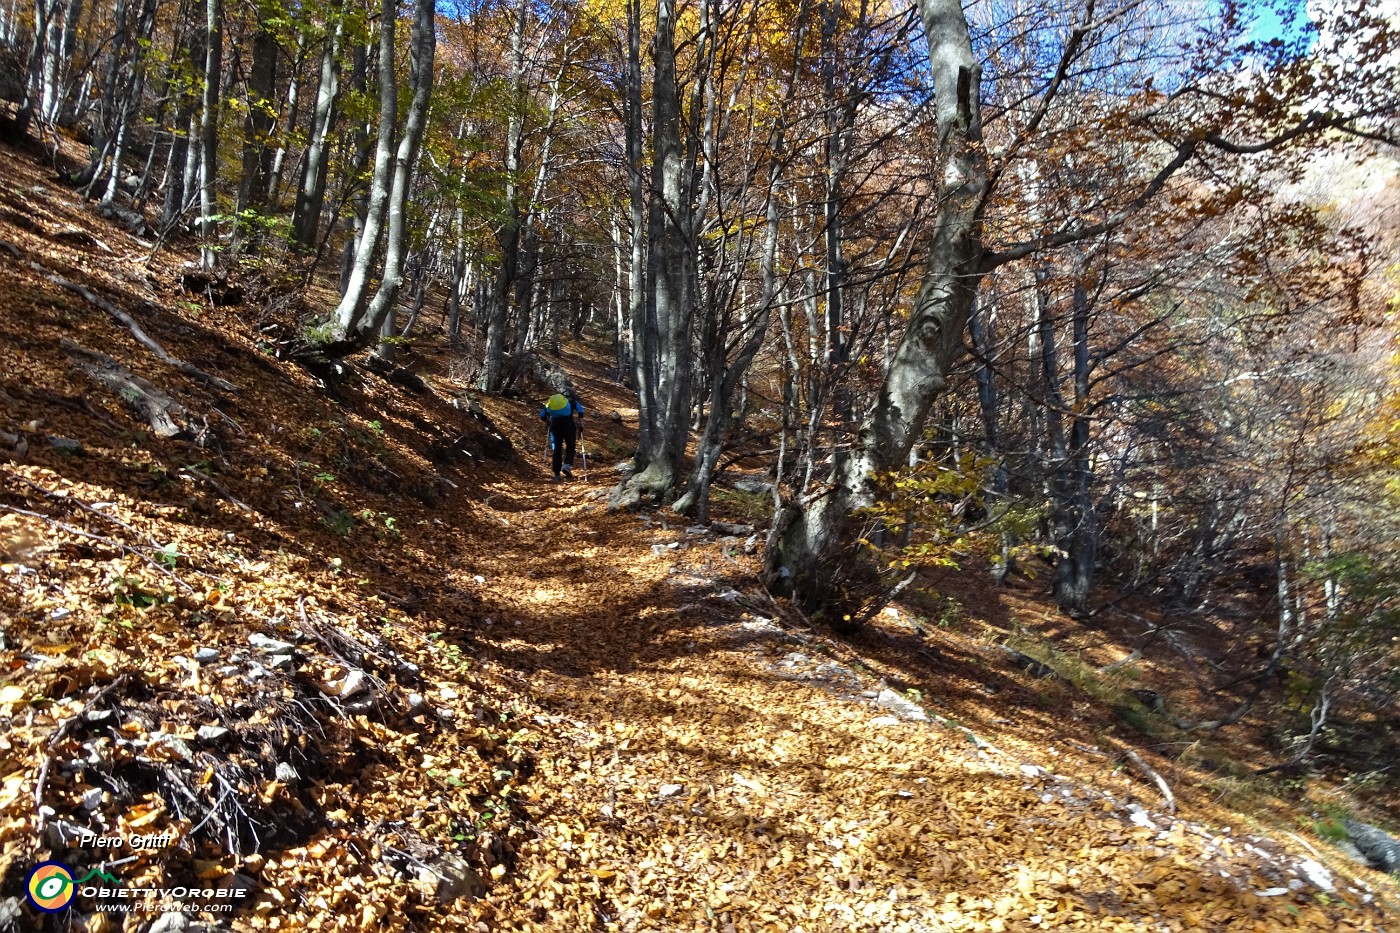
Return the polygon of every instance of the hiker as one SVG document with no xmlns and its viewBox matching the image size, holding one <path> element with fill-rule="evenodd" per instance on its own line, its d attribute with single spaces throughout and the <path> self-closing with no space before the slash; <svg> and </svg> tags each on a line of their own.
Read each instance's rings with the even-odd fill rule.
<svg viewBox="0 0 1400 933">
<path fill-rule="evenodd" d="M 561 473 L 571 479 L 577 438 L 582 432 L 581 422 L 575 422 L 575 414 L 581 419 L 584 414 L 584 408 L 571 393 L 567 398 L 564 394 L 556 393 L 550 397 L 540 411 L 539 417 L 549 423 L 549 444 L 552 451 L 552 465 L 555 483 L 561 482 Z"/>
</svg>

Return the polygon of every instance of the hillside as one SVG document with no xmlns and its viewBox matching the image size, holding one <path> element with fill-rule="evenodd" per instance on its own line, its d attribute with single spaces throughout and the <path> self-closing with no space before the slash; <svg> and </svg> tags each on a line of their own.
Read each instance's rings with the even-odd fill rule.
<svg viewBox="0 0 1400 933">
<path fill-rule="evenodd" d="M 1034 580 L 997 591 L 970 572 L 939 583 L 958 600 L 890 609 L 853 640 L 837 640 L 770 598 L 755 582 L 760 534 L 734 494 L 723 527 L 694 527 L 666 513 L 609 514 L 604 497 L 634 435 L 622 412 L 636 405 L 582 343 L 561 358 L 587 406 L 588 478 L 550 485 L 533 387 L 523 398 L 470 398 L 450 349 L 431 339 L 405 349 L 400 362 L 426 382 L 422 391 L 358 365 L 329 382 L 282 354 L 277 314 L 182 289 L 186 248 L 161 252 L 92 213 L 34 162 L 6 148 L 0 188 L 0 342 L 3 346 L 0 634 L 0 927 L 24 930 L 714 930 L 1397 930 L 1394 883 L 1347 862 L 1278 801 L 1241 800 L 1178 744 L 1146 745 L 1102 699 L 1010 662 L 998 645 L 1017 634 L 1025 651 L 1041 637 L 1098 667 L 1127 656 L 1125 639 L 1053 613 Z M 24 903 L 28 872 L 44 860 L 64 861 L 80 877 L 97 867 L 126 887 L 248 889 L 243 898 L 190 899 L 231 911 L 149 917 L 100 910 L 82 893 L 65 913 L 44 915 Z M 126 840 L 121 851 L 99 848 L 93 838 Z"/>
</svg>

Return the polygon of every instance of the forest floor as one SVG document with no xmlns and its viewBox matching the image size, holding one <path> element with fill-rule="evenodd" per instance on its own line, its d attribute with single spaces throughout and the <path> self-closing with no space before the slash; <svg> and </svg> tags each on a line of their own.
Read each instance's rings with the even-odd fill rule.
<svg viewBox="0 0 1400 933">
<path fill-rule="evenodd" d="M 1037 678 L 998 647 L 1053 642 L 1064 657 L 1103 667 L 1132 650 L 1122 630 L 1078 624 L 1053 612 L 1034 580 L 997 590 L 968 572 L 937 581 L 940 596 L 885 612 L 854 639 L 836 639 L 770 599 L 755 580 L 761 537 L 693 525 L 669 513 L 609 514 L 605 497 L 632 442 L 636 406 L 584 341 L 561 356 L 587 407 L 588 478 L 554 486 L 544 462 L 538 386 L 518 398 L 471 399 L 460 378 L 466 357 L 429 338 L 406 348 L 401 361 L 426 382 L 418 388 L 354 365 L 330 386 L 284 355 L 274 324 L 297 310 L 222 305 L 180 287 L 188 248 L 162 251 L 95 216 L 34 160 L 5 149 L 0 195 L 0 455 L 0 929 L 471 930 L 1400 930 L 1392 881 L 1349 863 L 1311 831 L 1313 802 L 1257 795 L 1195 745 L 1149 739 L 1072 679 Z M 97 868 L 116 886 L 215 889 L 182 898 L 206 913 L 124 914 L 83 892 L 62 913 L 40 914 L 24 898 L 30 869 L 54 859 L 80 880 Z M 753 496 L 721 494 L 716 517 L 735 524 L 762 518 Z M 134 337 L 133 322 L 168 358 Z"/>
</svg>

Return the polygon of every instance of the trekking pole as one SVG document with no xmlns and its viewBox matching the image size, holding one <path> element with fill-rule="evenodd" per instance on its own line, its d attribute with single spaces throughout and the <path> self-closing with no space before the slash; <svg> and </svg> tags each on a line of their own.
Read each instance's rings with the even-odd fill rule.
<svg viewBox="0 0 1400 933">
<path fill-rule="evenodd" d="M 551 444 L 551 433 L 549 424 L 547 420 L 546 427 L 544 454 L 544 463 L 547 468 L 550 464 Z"/>
<path fill-rule="evenodd" d="M 586 483 L 588 479 L 588 460 L 586 452 L 586 449 L 580 437 L 579 444 L 579 449 L 582 457 L 583 471 L 583 477 Z"/>
</svg>

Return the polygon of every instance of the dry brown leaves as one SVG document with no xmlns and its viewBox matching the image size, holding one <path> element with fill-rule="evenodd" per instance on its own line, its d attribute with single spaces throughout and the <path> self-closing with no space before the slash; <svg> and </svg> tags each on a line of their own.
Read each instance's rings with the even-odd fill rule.
<svg viewBox="0 0 1400 933">
<path fill-rule="evenodd" d="M 48 258 L 121 304 L 172 351 L 239 384 L 236 400 L 156 366 L 109 316 L 6 265 L 0 283 L 20 299 L 0 313 L 9 373 L 0 396 L 0 431 L 29 438 L 29 454 L 0 467 L 0 672 L 0 863 L 9 897 L 29 866 L 49 856 L 112 867 L 128 885 L 247 879 L 256 892 L 230 921 L 236 930 L 1185 930 L 1380 929 L 1381 917 L 1346 880 L 1330 895 L 1294 881 L 1282 849 L 1181 816 L 1138 826 L 1130 804 L 1156 805 L 1154 790 L 1099 765 L 1073 767 L 1002 720 L 977 722 L 978 744 L 961 727 L 894 720 L 863 696 L 896 669 L 790 623 L 753 585 L 754 562 L 738 540 L 685 532 L 686 521 L 606 514 L 602 450 L 626 448 L 626 424 L 590 422 L 593 481 L 554 488 L 533 458 L 539 433 L 530 405 L 488 398 L 485 409 L 524 453 L 508 465 L 463 455 L 445 463 L 434 443 L 466 431 L 441 378 L 436 398 L 413 398 L 369 374 L 332 401 L 305 372 L 256 349 L 258 335 L 235 313 L 167 301 L 172 267 L 143 272 L 125 258 L 94 260 L 70 252 Z M 117 402 L 96 397 L 67 371 L 57 340 L 76 332 L 172 392 L 211 426 L 206 445 L 150 438 Z M 179 844 L 115 866 L 52 835 L 62 823 L 101 832 L 173 833 Z M 596 411 L 632 404 L 588 358 L 566 359 Z M 107 243 L 126 236 L 57 198 L 34 212 L 39 225 L 91 223 Z M 451 369 L 451 354 L 423 349 L 416 362 L 429 376 Z M 48 241 L 0 221 L 0 236 L 37 251 Z M 38 176 L 23 164 L 2 192 L 11 201 Z M 81 440 L 77 455 L 48 446 L 49 434 Z M 88 930 L 119 929 L 121 917 L 91 915 Z M 956 720 L 964 710 L 950 698 L 939 711 Z"/>
</svg>

